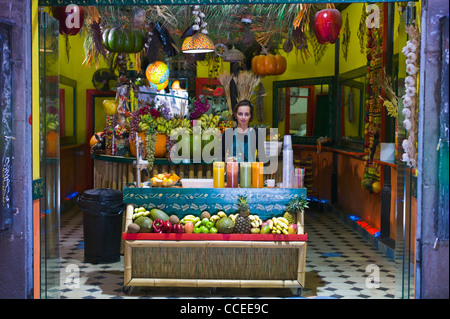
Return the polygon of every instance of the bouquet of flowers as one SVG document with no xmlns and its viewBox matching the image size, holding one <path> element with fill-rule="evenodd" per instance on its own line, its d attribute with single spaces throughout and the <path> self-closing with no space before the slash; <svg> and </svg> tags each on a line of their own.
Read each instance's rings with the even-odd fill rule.
<svg viewBox="0 0 450 319">
<path fill-rule="evenodd" d="M 204 98 L 197 98 L 195 102 L 188 107 L 189 116 L 191 120 L 196 119 L 198 119 L 200 116 L 208 111 L 210 105 L 208 99 Z"/>
</svg>

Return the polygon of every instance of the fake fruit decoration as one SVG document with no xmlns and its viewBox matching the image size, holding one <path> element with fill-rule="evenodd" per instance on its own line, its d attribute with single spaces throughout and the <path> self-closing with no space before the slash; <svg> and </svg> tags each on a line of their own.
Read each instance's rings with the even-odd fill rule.
<svg viewBox="0 0 450 319">
<path fill-rule="evenodd" d="M 159 61 L 157 61 L 147 66 L 146 71 L 146 77 L 148 80 L 150 85 L 154 88 L 158 90 L 161 90 L 166 88 L 168 84 L 169 76 L 170 72 L 168 67 L 166 63 Z"/>
<path fill-rule="evenodd" d="M 60 34 L 64 35 L 68 35 L 70 36 L 78 34 L 84 22 L 84 14 L 85 14 L 84 10 L 81 6 L 73 5 L 68 6 L 56 6 L 52 8 L 52 12 L 54 17 L 59 21 L 59 30 Z"/>
<path fill-rule="evenodd" d="M 106 49 L 111 52 L 115 52 L 134 53 L 140 52 L 143 48 L 144 44 L 144 35 L 141 30 L 135 29 L 123 29 L 119 27 L 112 27 L 104 31 L 102 35 L 102 39 Z"/>
<path fill-rule="evenodd" d="M 319 11 L 315 14 L 314 21 L 314 31 L 318 42 L 322 44 L 331 43 L 335 43 L 339 35 L 340 30 L 342 25 L 342 18 L 339 10 L 335 9 L 324 9 Z"/>
<path fill-rule="evenodd" d="M 251 64 L 253 73 L 260 76 L 277 75 L 281 75 L 286 71 L 287 63 L 285 58 L 280 55 L 276 55 L 269 54 L 265 55 L 261 55 L 255 56 L 252 60 Z"/>
<path fill-rule="evenodd" d="M 103 139 L 104 132 L 96 132 L 98 133 L 94 133 L 90 140 L 90 146 L 92 149 L 94 145 L 102 142 L 102 137 Z"/>
<path fill-rule="evenodd" d="M 104 110 L 105 111 L 107 115 L 115 115 L 119 102 L 115 100 L 104 100 L 102 103 Z"/>
</svg>

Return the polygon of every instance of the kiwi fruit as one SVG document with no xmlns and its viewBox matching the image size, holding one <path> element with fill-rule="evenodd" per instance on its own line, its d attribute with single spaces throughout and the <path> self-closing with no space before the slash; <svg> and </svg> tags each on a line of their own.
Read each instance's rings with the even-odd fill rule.
<svg viewBox="0 0 450 319">
<path fill-rule="evenodd" d="M 205 218 L 210 219 L 211 216 L 209 212 L 205 210 L 205 211 L 202 212 L 200 218 L 202 220 Z"/>
<path fill-rule="evenodd" d="M 169 218 L 169 220 L 171 223 L 172 224 L 178 224 L 180 222 L 179 218 L 175 215 L 171 215 Z"/>
<path fill-rule="evenodd" d="M 128 225 L 127 232 L 130 233 L 138 233 L 140 230 L 140 226 L 134 223 L 132 223 Z"/>
</svg>

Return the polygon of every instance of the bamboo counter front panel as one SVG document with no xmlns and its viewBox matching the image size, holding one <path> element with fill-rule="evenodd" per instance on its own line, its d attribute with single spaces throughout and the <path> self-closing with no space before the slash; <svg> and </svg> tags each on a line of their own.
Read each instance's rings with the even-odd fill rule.
<svg viewBox="0 0 450 319">
<path fill-rule="evenodd" d="M 284 235 L 238 234 L 166 234 L 146 233 L 130 234 L 124 232 L 124 289 L 133 286 L 211 287 L 272 288 L 297 288 L 299 292 L 304 287 L 307 234 Z M 211 213 L 223 208 L 227 214 L 234 212 L 235 195 L 246 194 L 250 199 L 250 212 L 258 215 L 264 220 L 274 216 L 281 216 L 282 207 L 293 197 L 306 195 L 306 189 L 199 189 L 167 188 L 124 188 L 124 202 L 127 204 L 125 230 L 132 221 L 135 206 L 161 207 L 162 203 L 169 215 L 175 213 L 180 217 L 192 213 L 199 215 L 201 210 L 208 209 Z M 184 206 L 185 209 L 174 210 L 173 204 Z M 193 201 L 194 207 L 183 202 L 187 200 Z M 195 199 L 199 200 L 204 206 L 200 208 Z M 267 209 L 268 204 L 272 210 Z"/>
</svg>

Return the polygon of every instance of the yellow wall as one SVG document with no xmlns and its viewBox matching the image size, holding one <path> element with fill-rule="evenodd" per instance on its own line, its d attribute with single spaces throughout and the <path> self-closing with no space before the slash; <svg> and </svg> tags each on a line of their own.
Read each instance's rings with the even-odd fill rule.
<svg viewBox="0 0 450 319">
<path fill-rule="evenodd" d="M 84 47 L 84 35 L 80 33 L 77 35 L 68 37 L 69 49 L 69 55 L 66 54 L 67 45 L 65 36 L 60 35 L 59 39 L 60 71 L 61 75 L 77 81 L 77 143 L 84 143 L 86 140 L 86 89 L 95 89 L 92 83 L 92 77 L 96 69 L 94 64 L 89 68 L 82 64 L 85 58 Z M 108 68 L 107 64 L 103 58 L 99 58 L 99 68 Z"/>
<path fill-rule="evenodd" d="M 264 98 L 264 108 L 265 116 L 264 123 L 272 126 L 273 115 L 273 100 L 273 82 L 297 79 L 302 79 L 319 77 L 334 76 L 334 58 L 335 44 L 328 44 L 325 53 L 317 66 L 315 62 L 312 48 L 310 48 L 311 57 L 303 63 L 300 53 L 296 54 L 295 49 L 288 54 L 281 49 L 279 50 L 279 54 L 285 57 L 287 61 L 287 68 L 284 74 L 276 76 L 265 76 L 261 82 L 264 86 L 267 95 Z M 208 64 L 204 62 L 197 62 L 197 77 L 208 77 Z M 284 132 L 284 122 L 279 124 L 279 130 Z M 229 63 L 224 63 L 224 69 L 228 68 L 229 73 Z M 255 116 L 253 123 L 258 123 Z"/>
<path fill-rule="evenodd" d="M 341 13 L 343 24 L 341 30 L 340 39 L 339 62 L 339 73 L 341 74 L 358 68 L 366 65 L 367 62 L 366 57 L 365 48 L 363 53 L 361 52 L 359 40 L 358 35 L 358 30 L 363 9 L 363 3 L 354 3 L 345 8 Z M 343 49 L 342 38 L 345 25 L 347 17 L 349 21 L 350 36 L 348 43 L 348 48 L 347 59 L 344 59 L 343 53 Z M 364 45 L 364 49 L 365 47 L 367 38 L 365 38 Z"/>
</svg>

